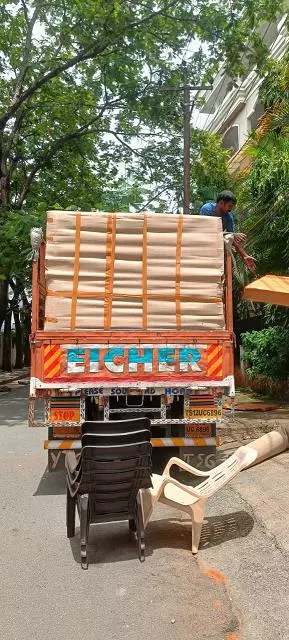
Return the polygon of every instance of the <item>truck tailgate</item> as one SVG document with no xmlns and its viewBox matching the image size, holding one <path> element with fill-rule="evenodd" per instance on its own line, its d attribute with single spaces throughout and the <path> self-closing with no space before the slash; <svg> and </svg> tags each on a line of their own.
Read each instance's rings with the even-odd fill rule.
<svg viewBox="0 0 289 640">
<path fill-rule="evenodd" d="M 203 333 L 180 332 L 176 331 L 164 332 L 79 332 L 54 332 L 37 331 L 32 339 L 32 387 L 37 388 L 66 388 L 111 387 L 115 385 L 138 388 L 176 386 L 180 387 L 201 386 L 230 386 L 233 373 L 233 336 L 228 331 Z"/>
</svg>

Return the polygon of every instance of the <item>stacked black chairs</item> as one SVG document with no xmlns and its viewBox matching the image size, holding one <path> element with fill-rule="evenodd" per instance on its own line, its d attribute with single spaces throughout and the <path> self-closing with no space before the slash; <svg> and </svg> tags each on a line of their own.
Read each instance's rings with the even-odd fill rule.
<svg viewBox="0 0 289 640">
<path fill-rule="evenodd" d="M 146 418 L 139 418 L 130 420 L 103 422 L 84 422 L 82 426 L 82 450 L 78 458 L 72 450 L 66 456 L 67 502 L 67 537 L 72 538 L 75 534 L 75 514 L 77 506 L 80 522 L 81 565 L 83 569 L 88 569 L 87 550 L 90 524 L 124 520 L 128 520 L 130 529 L 135 535 L 137 542 L 140 561 L 145 561 L 145 538 L 140 489 L 151 488 L 152 462 L 151 464 L 150 421 Z"/>
</svg>

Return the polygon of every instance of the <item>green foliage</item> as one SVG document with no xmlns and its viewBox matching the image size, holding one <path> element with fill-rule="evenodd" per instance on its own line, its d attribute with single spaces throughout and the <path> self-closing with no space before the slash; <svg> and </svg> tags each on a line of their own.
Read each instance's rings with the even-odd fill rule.
<svg viewBox="0 0 289 640">
<path fill-rule="evenodd" d="M 31 265 L 27 260 L 28 254 L 31 250 L 30 241 L 30 231 L 33 226 L 38 226 L 43 223 L 44 215 L 40 210 L 30 214 L 19 211 L 13 211 L 6 215 L 6 212 L 2 211 L 0 219 L 0 278 L 9 278 L 11 275 L 20 279 L 24 285 L 29 286 L 30 279 Z"/>
<path fill-rule="evenodd" d="M 277 325 L 278 326 L 282 326 L 285 330 L 289 329 L 289 308 L 274 305 L 266 304 L 264 307 L 264 317 L 265 325 L 269 327 Z"/>
<path fill-rule="evenodd" d="M 252 169 L 239 190 L 238 207 L 243 209 L 241 215 L 242 227 L 248 235 L 248 247 L 253 250 L 258 262 L 258 274 L 273 273 L 286 274 L 288 268 L 289 246 L 288 221 L 289 205 L 288 177 L 289 163 L 289 139 L 271 132 L 255 147 L 256 155 Z"/>
<path fill-rule="evenodd" d="M 5 286 L 0 288 L 0 320 L 2 324 L 7 307 L 7 280 L 12 277 L 15 287 L 25 294 L 29 281 L 26 257 L 29 244 L 29 228 L 40 225 L 45 208 L 126 208 L 133 201 L 142 204 L 158 198 L 161 211 L 172 192 L 178 202 L 182 197 L 181 139 L 183 111 L 179 92 L 164 90 L 168 87 L 178 87 L 184 83 L 183 59 L 187 61 L 187 80 L 192 84 L 207 82 L 222 62 L 225 70 L 233 79 L 243 74 L 248 62 L 264 69 L 267 53 L 257 33 L 257 26 L 264 20 L 272 20 L 281 7 L 279 0 L 194 0 L 87 0 L 10 0 L 1 2 L 0 59 L 0 277 L 6 278 Z M 198 203 L 225 185 L 224 155 L 216 138 L 192 132 L 192 199 Z M 121 177 L 125 171 L 129 186 Z M 202 43 L 196 51 L 196 41 Z"/>
<path fill-rule="evenodd" d="M 206 201 L 215 199 L 219 192 L 229 187 L 229 179 L 227 166 L 228 156 L 228 151 L 222 148 L 221 138 L 214 134 L 196 129 L 192 131 L 191 140 L 192 145 L 191 162 L 191 199 L 195 206 L 196 210 Z"/>
<path fill-rule="evenodd" d="M 283 92 L 288 90 L 288 52 L 282 60 L 271 60 L 268 73 L 261 86 L 260 91 L 260 98 L 266 110 L 276 106 L 278 104 L 286 97 Z"/>
<path fill-rule="evenodd" d="M 248 375 L 253 378 L 259 376 L 264 376 L 268 378 L 274 378 L 282 380 L 287 378 L 289 373 L 289 331 L 284 331 L 284 328 L 276 326 L 268 328 L 261 331 L 255 331 L 248 333 L 242 334 L 242 341 L 244 349 L 244 356 L 249 365 L 248 371 Z"/>
<path fill-rule="evenodd" d="M 256 27 L 263 20 L 272 19 L 281 6 L 276 0 L 265 3 L 258 0 L 236 0 L 221 2 L 197 0 L 192 6 L 191 0 L 128 1 L 118 0 L 87 0 L 83 2 L 72 0 L 52 0 L 48 3 L 41 0 L 15 0 L 1 4 L 0 63 L 3 71 L 0 82 L 0 130 L 3 174 L 1 179 L 0 198 L 3 207 L 19 208 L 26 204 L 35 181 L 40 178 L 48 181 L 55 163 L 70 165 L 69 181 L 78 181 L 77 162 L 89 181 L 107 183 L 120 159 L 131 164 L 142 159 L 146 169 L 145 178 L 150 182 L 150 170 L 155 171 L 155 163 L 151 156 L 151 141 L 158 143 L 158 136 L 164 132 L 167 144 L 181 126 L 182 110 L 177 92 L 163 91 L 166 86 L 176 87 L 183 83 L 183 58 L 186 51 L 188 80 L 193 84 L 205 81 L 212 75 L 221 61 L 225 61 L 226 70 L 233 78 L 240 74 L 248 56 L 252 56 L 252 61 L 262 67 L 266 59 L 266 50 L 261 51 Z M 196 52 L 191 44 L 196 38 L 202 43 Z"/>
<path fill-rule="evenodd" d="M 253 252 L 258 261 L 258 274 L 273 273 L 288 275 L 289 245 L 289 192 L 288 183 L 289 161 L 289 113 L 288 109 L 289 93 L 289 65 L 287 57 L 283 61 L 271 62 L 270 70 L 261 87 L 261 97 L 268 111 L 261 126 L 261 133 L 256 132 L 252 134 L 248 152 L 252 158 L 252 165 L 249 173 L 242 179 L 237 188 L 238 194 L 238 209 L 240 226 L 248 235 L 248 250 Z"/>
<path fill-rule="evenodd" d="M 168 86 L 178 88 L 184 81 L 183 58 L 187 60 L 187 80 L 193 84 L 207 81 L 222 60 L 229 75 L 236 77 L 246 65 L 248 56 L 261 67 L 266 62 L 266 51 L 261 49 L 256 28 L 261 21 L 272 18 L 281 7 L 278 1 L 234 0 L 217 3 L 213 0 L 164 0 L 143 2 L 136 0 L 61 0 L 14 0 L 1 3 L 0 62 L 0 207 L 6 220 L 0 236 L 1 272 L 19 273 L 18 256 L 25 250 L 19 237 L 20 253 L 6 247 L 7 237 L 13 238 L 47 208 L 125 208 L 132 197 L 142 204 L 157 194 L 162 210 L 164 206 L 164 194 L 174 193 L 179 201 L 182 196 L 182 106 L 179 92 L 163 90 Z M 192 200 L 197 203 L 215 195 L 216 191 L 225 185 L 225 156 L 216 137 L 192 131 Z M 125 167 L 129 186 L 123 190 L 119 167 Z M 15 225 L 14 211 L 19 211 L 19 226 Z M 193 45 L 196 38 L 201 44 L 197 51 Z"/>
</svg>

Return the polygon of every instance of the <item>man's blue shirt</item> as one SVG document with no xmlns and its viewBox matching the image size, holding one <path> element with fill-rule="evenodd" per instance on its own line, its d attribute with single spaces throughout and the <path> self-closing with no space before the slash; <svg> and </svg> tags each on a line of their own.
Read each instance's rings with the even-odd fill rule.
<svg viewBox="0 0 289 640">
<path fill-rule="evenodd" d="M 229 232 L 234 232 L 234 220 L 233 215 L 231 212 L 227 212 L 223 217 L 222 215 L 222 220 L 223 230 Z M 200 215 L 210 216 L 214 216 L 215 214 L 216 207 L 216 203 L 212 202 L 208 202 L 203 205 L 200 210 Z"/>
</svg>

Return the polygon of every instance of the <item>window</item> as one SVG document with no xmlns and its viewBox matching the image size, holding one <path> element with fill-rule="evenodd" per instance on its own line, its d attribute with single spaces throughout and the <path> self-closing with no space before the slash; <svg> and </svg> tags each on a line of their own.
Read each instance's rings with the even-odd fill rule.
<svg viewBox="0 0 289 640">
<path fill-rule="evenodd" d="M 234 125 L 228 129 L 224 135 L 223 138 L 222 144 L 223 148 L 231 150 L 230 155 L 233 155 L 238 151 L 239 147 L 239 129 L 238 125 Z"/>
</svg>

